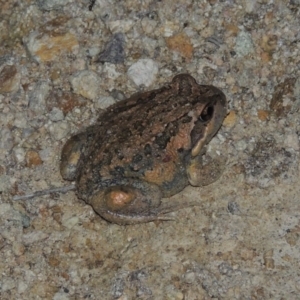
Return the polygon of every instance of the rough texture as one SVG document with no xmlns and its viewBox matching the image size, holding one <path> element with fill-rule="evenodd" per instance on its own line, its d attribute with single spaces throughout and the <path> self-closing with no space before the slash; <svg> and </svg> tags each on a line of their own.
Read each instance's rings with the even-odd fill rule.
<svg viewBox="0 0 300 300">
<path fill-rule="evenodd" d="M 299 299 L 300 287 L 299 265 L 300 229 L 299 217 L 300 205 L 299 167 L 300 97 L 299 1 L 193 1 L 189 0 L 141 1 L 73 1 L 19 1 L 13 0 L 2 3 L 0 15 L 0 198 L 0 299 L 282 299 Z M 200 188 L 188 187 L 175 198 L 184 201 L 199 201 L 199 206 L 183 209 L 170 215 L 177 221 L 151 223 L 128 227 L 109 224 L 97 216 L 89 206 L 78 200 L 73 192 L 66 194 L 53 194 L 26 201 L 12 201 L 12 196 L 65 185 L 59 174 L 59 158 L 62 146 L 71 135 L 91 124 L 97 119 L 103 99 L 117 99 L 118 90 L 128 96 L 140 89 L 130 77 L 130 67 L 144 59 L 153 61 L 152 71 L 147 79 L 147 72 L 143 71 L 141 84 L 150 89 L 157 88 L 179 73 L 190 73 L 200 84 L 211 84 L 220 88 L 230 101 L 230 113 L 217 137 L 212 140 L 208 150 L 220 152 L 228 157 L 227 166 L 221 179 L 209 186 Z M 107 43 L 112 40 L 114 34 L 122 34 L 124 38 L 124 61 L 96 62 L 99 55 L 110 48 Z M 89 90 L 79 86 L 79 93 L 75 95 L 72 78 L 84 73 L 93 74 L 98 84 L 91 82 Z M 50 95 L 58 95 L 54 102 Z"/>
<path fill-rule="evenodd" d="M 141 93 L 137 93 L 127 99 L 117 102 L 102 113 L 96 123 L 70 138 L 63 147 L 61 158 L 60 173 L 65 180 L 76 181 L 77 196 L 87 202 L 103 218 L 114 223 L 122 225 L 159 220 L 165 212 L 176 211 L 174 200 L 166 201 L 166 205 L 161 205 L 161 198 L 172 196 L 179 193 L 189 184 L 196 186 L 207 185 L 217 180 L 221 175 L 224 168 L 225 159 L 219 158 L 203 164 L 203 150 L 220 128 L 227 114 L 227 103 L 225 95 L 216 87 L 198 84 L 193 77 L 187 74 L 179 74 L 161 88 Z M 186 204 L 179 200 L 179 207 L 186 207 Z"/>
</svg>

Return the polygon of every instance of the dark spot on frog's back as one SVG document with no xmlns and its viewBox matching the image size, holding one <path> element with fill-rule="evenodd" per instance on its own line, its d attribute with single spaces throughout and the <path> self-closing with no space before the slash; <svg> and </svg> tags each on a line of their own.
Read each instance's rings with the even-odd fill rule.
<svg viewBox="0 0 300 300">
<path fill-rule="evenodd" d="M 116 155 L 119 160 L 123 160 L 124 159 L 124 155 L 120 149 L 115 149 L 115 151 L 114 151 Z"/>
<path fill-rule="evenodd" d="M 137 154 L 133 156 L 135 157 L 132 158 L 132 163 L 137 163 L 143 160 L 143 156 L 141 154 Z"/>
<path fill-rule="evenodd" d="M 146 156 L 150 156 L 152 153 L 152 149 L 150 145 L 148 144 L 146 144 L 144 148 L 144 153 Z"/>
<path fill-rule="evenodd" d="M 124 177 L 125 172 L 124 168 L 120 166 L 117 166 L 113 169 L 115 170 L 110 171 L 110 174 L 114 177 L 119 178 Z"/>
<path fill-rule="evenodd" d="M 137 121 L 133 123 L 133 127 L 137 132 L 141 133 L 145 130 L 146 126 L 140 121 Z"/>
<path fill-rule="evenodd" d="M 169 134 L 166 133 L 168 132 L 166 132 L 158 134 L 155 138 L 155 144 L 157 144 L 158 145 L 160 149 L 165 149 L 167 145 L 170 140 L 170 138 Z"/>
<path fill-rule="evenodd" d="M 102 154 L 101 157 L 101 161 L 102 165 L 110 165 L 112 160 L 113 156 L 111 152 L 105 149 Z"/>
<path fill-rule="evenodd" d="M 123 143 L 128 140 L 128 139 L 132 134 L 131 130 L 128 128 L 123 128 L 125 129 L 121 132 L 120 133 L 118 141 L 119 143 Z"/>
</svg>

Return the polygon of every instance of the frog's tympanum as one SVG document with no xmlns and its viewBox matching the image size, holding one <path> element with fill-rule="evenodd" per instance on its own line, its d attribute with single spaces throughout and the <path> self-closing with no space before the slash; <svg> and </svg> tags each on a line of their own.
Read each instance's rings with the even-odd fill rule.
<svg viewBox="0 0 300 300">
<path fill-rule="evenodd" d="M 63 178 L 67 180 L 75 180 L 78 197 L 90 204 L 99 215 L 108 221 L 119 224 L 132 224 L 167 219 L 162 214 L 185 206 L 172 203 L 162 205 L 161 198 L 167 198 L 179 192 L 189 184 L 196 186 L 201 186 L 209 184 L 218 179 L 222 172 L 217 168 L 218 164 L 212 163 L 203 166 L 202 159 L 205 145 L 209 142 L 219 129 L 226 114 L 226 97 L 220 90 L 213 86 L 197 84 L 194 78 L 186 74 L 181 74 L 174 77 L 172 82 L 159 89 L 133 95 L 128 99 L 118 102 L 107 109 L 100 115 L 96 124 L 89 127 L 84 131 L 70 138 L 65 145 L 62 152 L 60 170 Z"/>
</svg>

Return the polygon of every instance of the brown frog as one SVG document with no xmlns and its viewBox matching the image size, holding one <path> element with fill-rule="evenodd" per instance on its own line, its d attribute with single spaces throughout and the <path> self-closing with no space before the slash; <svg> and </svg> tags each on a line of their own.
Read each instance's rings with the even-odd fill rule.
<svg viewBox="0 0 300 300">
<path fill-rule="evenodd" d="M 67 180 L 75 180 L 78 197 L 89 203 L 99 215 L 108 221 L 119 224 L 132 224 L 152 221 L 160 219 L 167 219 L 162 214 L 186 206 L 171 202 L 163 205 L 160 199 L 172 196 L 179 192 L 189 184 L 196 186 L 201 186 L 209 184 L 216 180 L 222 173 L 217 163 L 212 162 L 204 166 L 202 160 L 205 145 L 209 142 L 219 129 L 227 112 L 226 96 L 220 90 L 213 86 L 199 85 L 191 75 L 181 74 L 174 77 L 172 82 L 159 89 L 136 94 L 111 106 L 100 115 L 96 124 L 89 127 L 83 132 L 71 137 L 64 146 L 62 153 L 60 170 L 63 178 Z"/>
</svg>

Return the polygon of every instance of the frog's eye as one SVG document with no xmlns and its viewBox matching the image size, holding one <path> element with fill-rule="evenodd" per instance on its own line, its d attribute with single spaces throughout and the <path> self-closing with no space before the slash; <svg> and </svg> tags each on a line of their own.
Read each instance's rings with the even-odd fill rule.
<svg viewBox="0 0 300 300">
<path fill-rule="evenodd" d="M 212 119 L 214 111 L 214 106 L 213 106 L 210 104 L 206 106 L 199 117 L 199 120 L 204 123 L 210 121 Z"/>
</svg>

